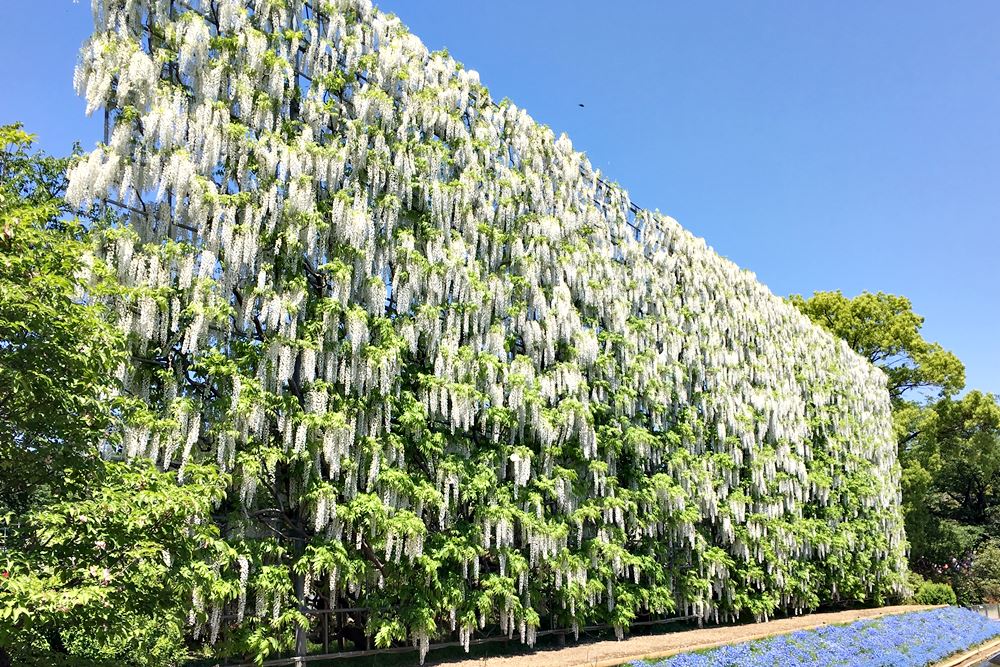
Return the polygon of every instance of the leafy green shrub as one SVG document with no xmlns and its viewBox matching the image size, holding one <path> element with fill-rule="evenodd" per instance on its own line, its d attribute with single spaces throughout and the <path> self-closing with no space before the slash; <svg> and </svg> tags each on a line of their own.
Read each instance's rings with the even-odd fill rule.
<svg viewBox="0 0 1000 667">
<path fill-rule="evenodd" d="M 195 464 L 180 472 L 159 470 L 150 460 L 108 461 L 100 454 L 116 452 L 124 440 L 119 418 L 128 413 L 128 401 L 119 395 L 114 369 L 125 359 L 124 339 L 94 295 L 117 286 L 94 272 L 84 281 L 93 227 L 67 217 L 70 211 L 61 198 L 66 161 L 33 152 L 33 137 L 16 124 L 0 126 L 0 665 L 36 666 L 129 665 L 136 667 L 180 664 L 189 652 L 183 635 L 197 590 L 221 600 L 237 595 L 211 568 L 229 553 L 210 517 L 231 480 L 216 467 Z M 86 288 L 92 297 L 79 297 Z"/>
<path fill-rule="evenodd" d="M 915 595 L 922 585 L 926 584 L 926 579 L 918 573 L 910 569 L 907 574 L 906 586 L 898 595 L 890 599 L 895 604 L 916 604 Z"/>
<path fill-rule="evenodd" d="M 985 602 L 1000 602 L 1000 540 L 991 540 L 980 546 L 973 555 L 971 568 L 968 573 L 957 581 L 958 597 L 963 604 L 969 604 Z"/>
<path fill-rule="evenodd" d="M 957 603 L 957 597 L 955 592 L 950 584 L 925 581 L 915 592 L 914 597 L 914 601 L 919 604 L 936 605 L 944 604 L 953 605 Z"/>
</svg>

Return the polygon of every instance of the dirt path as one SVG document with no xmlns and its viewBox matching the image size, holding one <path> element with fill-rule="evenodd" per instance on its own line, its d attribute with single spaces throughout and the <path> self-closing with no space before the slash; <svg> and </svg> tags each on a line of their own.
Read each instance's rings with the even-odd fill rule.
<svg viewBox="0 0 1000 667">
<path fill-rule="evenodd" d="M 468 659 L 456 662 L 440 663 L 454 667 L 615 667 L 631 660 L 646 658 L 660 658 L 686 651 L 752 640 L 784 633 L 900 613 L 935 608 L 921 605 L 898 606 L 815 614 L 777 620 L 765 623 L 723 627 L 707 627 L 702 629 L 665 634 L 634 637 L 624 641 L 602 641 L 559 649 L 541 650 L 529 655 Z"/>
</svg>

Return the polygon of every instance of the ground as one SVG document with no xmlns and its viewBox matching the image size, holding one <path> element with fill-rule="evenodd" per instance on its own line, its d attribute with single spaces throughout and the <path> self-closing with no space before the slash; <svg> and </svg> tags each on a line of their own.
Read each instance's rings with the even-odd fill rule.
<svg viewBox="0 0 1000 667">
<path fill-rule="evenodd" d="M 711 626 L 691 631 L 634 637 L 623 641 L 606 641 L 582 644 L 561 649 L 541 650 L 532 654 L 501 657 L 484 657 L 447 663 L 449 667 L 615 667 L 632 660 L 647 658 L 659 658 L 690 650 L 702 649 L 724 644 L 737 643 L 800 630 L 807 630 L 831 624 L 849 623 L 858 620 L 934 608 L 921 605 L 902 605 L 875 609 L 863 609 L 813 614 L 761 623 L 736 626 Z"/>
</svg>

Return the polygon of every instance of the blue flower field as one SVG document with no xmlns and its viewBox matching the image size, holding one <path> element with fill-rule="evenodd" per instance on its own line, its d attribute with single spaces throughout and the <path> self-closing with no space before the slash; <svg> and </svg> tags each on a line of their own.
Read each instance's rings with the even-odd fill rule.
<svg viewBox="0 0 1000 667">
<path fill-rule="evenodd" d="M 813 667 L 925 667 L 958 652 L 975 646 L 1000 635 L 1000 622 L 990 620 L 973 611 L 957 606 L 916 612 L 792 633 L 761 640 L 692 653 L 684 653 L 659 661 L 633 661 L 632 667 Z"/>
</svg>

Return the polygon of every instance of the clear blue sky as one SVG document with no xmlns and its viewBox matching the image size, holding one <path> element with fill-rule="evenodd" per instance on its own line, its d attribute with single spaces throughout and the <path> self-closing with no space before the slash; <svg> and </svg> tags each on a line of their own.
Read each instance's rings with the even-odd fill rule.
<svg viewBox="0 0 1000 667">
<path fill-rule="evenodd" d="M 617 2 L 581 0 L 409 0 L 385 0 L 378 6 L 396 13 L 433 49 L 445 47 L 466 66 L 477 70 L 496 98 L 508 97 L 558 132 L 564 131 L 612 179 L 624 184 L 638 204 L 666 212 L 782 295 L 840 288 L 848 294 L 880 290 L 906 295 L 926 319 L 925 334 L 958 354 L 966 362 L 969 386 L 1000 393 L 1000 272 L 1000 2 L 983 0 L 942 3 L 891 1 Z M 84 119 L 84 105 L 70 89 L 77 49 L 90 30 L 89 0 L 0 0 L 0 122 L 23 120 L 48 151 L 65 152 L 75 138 L 90 148 L 101 134 L 98 119 Z"/>
</svg>

